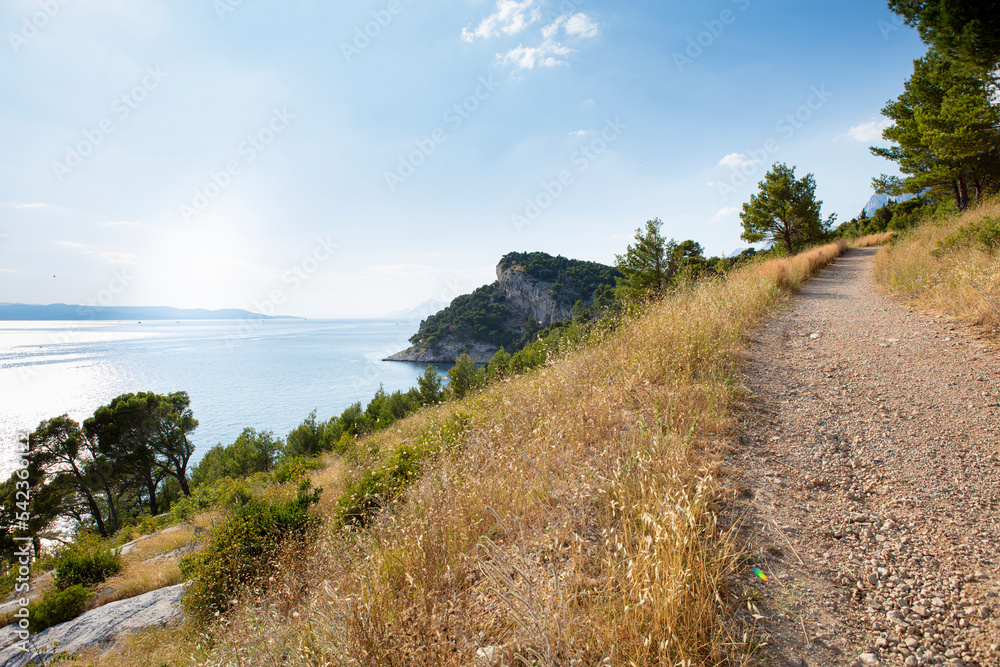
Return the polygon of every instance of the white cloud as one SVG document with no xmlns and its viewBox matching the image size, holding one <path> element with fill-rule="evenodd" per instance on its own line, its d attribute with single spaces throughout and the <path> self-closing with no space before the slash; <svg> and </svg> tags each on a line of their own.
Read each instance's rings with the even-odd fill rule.
<svg viewBox="0 0 1000 667">
<path fill-rule="evenodd" d="M 49 208 L 48 204 L 33 202 L 27 203 L 14 203 L 10 204 L 13 208 L 18 209 Z"/>
<path fill-rule="evenodd" d="M 520 2 L 513 0 L 497 0 L 497 8 L 495 12 L 487 17 L 472 31 L 467 28 L 462 29 L 462 38 L 468 42 L 472 42 L 476 37 L 484 39 L 502 35 L 514 35 L 520 33 L 533 23 L 541 19 L 541 14 L 538 8 L 531 8 L 536 0 L 524 0 Z"/>
<path fill-rule="evenodd" d="M 560 28 L 564 29 L 566 35 L 574 37 L 585 38 L 592 38 L 600 35 L 600 31 L 599 26 L 584 13 L 578 13 L 574 14 L 564 14 L 560 16 L 552 23 L 542 28 L 542 35 L 545 40 L 550 40 L 554 38 L 558 35 Z"/>
<path fill-rule="evenodd" d="M 564 57 L 574 51 L 558 43 L 554 43 L 547 40 L 543 44 L 537 47 L 526 47 L 521 45 L 503 54 L 498 54 L 498 59 L 505 64 L 514 64 L 523 69 L 532 69 L 536 67 L 553 67 L 568 64 Z"/>
<path fill-rule="evenodd" d="M 565 26 L 565 30 L 567 34 L 584 38 L 592 38 L 600 35 L 600 31 L 598 25 L 594 22 L 584 13 L 578 13 L 569 17 L 566 21 Z"/>
<path fill-rule="evenodd" d="M 740 207 L 735 206 L 731 207 L 726 207 L 721 209 L 713 216 L 712 221 L 714 223 L 720 222 L 724 219 L 733 215 L 737 213 L 741 210 Z"/>
<path fill-rule="evenodd" d="M 868 122 L 851 127 L 843 136 L 848 137 L 860 142 L 870 142 L 882 139 L 882 131 L 893 123 L 887 119 L 873 119 Z"/>
<path fill-rule="evenodd" d="M 581 106 L 587 107 L 591 107 L 595 106 L 596 103 L 594 99 L 590 98 L 582 102 Z"/>
<path fill-rule="evenodd" d="M 570 132 L 568 136 L 583 137 L 593 133 L 593 131 L 587 130 L 577 130 L 579 131 Z"/>
<path fill-rule="evenodd" d="M 740 153 L 733 153 L 725 155 L 719 162 L 719 165 L 737 168 L 754 164 L 755 161 L 747 155 Z"/>
</svg>

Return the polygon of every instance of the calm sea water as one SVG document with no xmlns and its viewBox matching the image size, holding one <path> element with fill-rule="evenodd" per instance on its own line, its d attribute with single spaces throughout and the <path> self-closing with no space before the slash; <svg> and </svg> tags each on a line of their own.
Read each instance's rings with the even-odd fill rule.
<svg viewBox="0 0 1000 667">
<path fill-rule="evenodd" d="M 197 448 L 196 459 L 216 443 L 232 443 L 245 426 L 268 430 L 283 438 L 315 408 L 324 420 L 357 401 L 368 402 L 381 383 L 387 391 L 411 388 L 425 366 L 380 360 L 406 347 L 419 322 L 356 320 L 273 320 L 253 323 L 225 322 L 0 322 L 0 473 L 4 479 L 13 467 L 15 442 L 44 419 L 67 413 L 80 422 L 119 394 L 142 391 L 189 393 L 194 414 L 200 423 L 192 438 Z"/>
</svg>

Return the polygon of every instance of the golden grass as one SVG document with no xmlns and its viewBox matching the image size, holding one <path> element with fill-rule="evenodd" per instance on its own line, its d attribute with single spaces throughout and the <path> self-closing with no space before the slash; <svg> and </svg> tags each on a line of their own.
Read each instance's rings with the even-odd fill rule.
<svg viewBox="0 0 1000 667">
<path fill-rule="evenodd" d="M 199 644 L 198 637 L 188 626 L 177 626 L 151 629 L 143 632 L 127 635 L 119 639 L 111 652 L 104 648 L 91 648 L 76 654 L 70 663 L 77 667 L 106 667 L 110 665 L 137 667 L 154 667 L 190 665 L 198 664 L 205 657 L 205 652 Z"/>
<path fill-rule="evenodd" d="M 746 347 L 746 334 L 811 275 L 841 254 L 848 245 L 839 242 L 791 258 L 757 263 L 728 277 L 690 285 L 586 347 L 566 353 L 536 372 L 504 381 L 464 401 L 427 410 L 362 443 L 365 452 L 347 465 L 361 467 L 459 411 L 472 417 L 460 444 L 442 452 L 401 499 L 363 531 L 338 531 L 331 525 L 309 549 L 290 549 L 272 574 L 267 595 L 248 594 L 245 602 L 213 629 L 204 656 L 192 657 L 203 638 L 181 631 L 162 639 L 171 645 L 152 663 L 149 652 L 163 644 L 136 637 L 104 660 L 117 665 L 470 665 L 486 646 L 504 657 L 503 664 L 571 665 L 725 665 L 745 663 L 753 640 L 732 613 L 739 600 L 740 550 L 732 530 L 720 524 L 722 489 L 716 467 L 731 429 L 740 353 Z M 352 473 L 334 470 L 324 497 L 337 496 Z"/>
<path fill-rule="evenodd" d="M 895 244 L 880 251 L 875 259 L 875 274 L 878 280 L 898 294 L 912 298 L 916 305 L 983 326 L 989 332 L 995 334 L 1000 330 L 1000 253 L 986 253 L 971 247 L 949 250 L 937 257 L 932 254 L 939 242 L 953 234 L 962 226 L 988 218 L 1000 218 L 1000 201 L 992 201 L 974 209 L 940 220 L 930 220 L 911 230 Z"/>
<path fill-rule="evenodd" d="M 884 245 L 894 233 L 890 231 L 867 235 L 853 240 L 849 244 L 851 248 L 860 248 L 880 245 Z"/>
</svg>

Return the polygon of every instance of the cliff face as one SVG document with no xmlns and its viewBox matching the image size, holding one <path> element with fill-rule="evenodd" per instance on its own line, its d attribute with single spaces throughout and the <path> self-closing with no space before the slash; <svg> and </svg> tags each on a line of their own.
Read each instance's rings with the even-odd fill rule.
<svg viewBox="0 0 1000 667">
<path fill-rule="evenodd" d="M 521 267 L 504 268 L 497 266 L 497 275 L 499 288 L 505 294 L 507 305 L 522 319 L 536 322 L 543 327 L 547 327 L 554 323 L 569 318 L 571 314 L 571 305 L 561 304 L 551 291 L 553 283 L 534 279 L 526 275 Z"/>
<path fill-rule="evenodd" d="M 465 352 L 481 363 L 487 362 L 502 345 L 512 354 L 523 345 L 527 332 L 546 328 L 571 317 L 573 304 L 580 300 L 585 306 L 593 303 L 595 289 L 613 287 L 618 272 L 610 266 L 557 257 L 542 253 L 510 253 L 503 257 L 496 270 L 497 282 L 456 298 L 447 308 L 423 320 L 417 334 L 411 338 L 413 346 L 385 360 L 425 363 L 451 363 Z"/>
</svg>

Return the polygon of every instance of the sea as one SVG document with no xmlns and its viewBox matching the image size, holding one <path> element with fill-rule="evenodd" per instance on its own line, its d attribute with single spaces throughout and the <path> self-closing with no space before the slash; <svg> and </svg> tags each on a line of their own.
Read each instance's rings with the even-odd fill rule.
<svg viewBox="0 0 1000 667">
<path fill-rule="evenodd" d="M 253 321 L 43 322 L 0 322 L 0 479 L 6 479 L 15 466 L 17 442 L 46 419 L 66 414 L 80 423 L 113 398 L 126 393 L 149 391 L 163 394 L 186 390 L 199 425 L 190 438 L 196 447 L 194 463 L 214 444 L 231 444 L 246 426 L 271 432 L 282 439 L 315 409 L 319 419 L 328 419 L 358 401 L 365 405 L 381 385 L 387 392 L 412 388 L 427 365 L 381 361 L 387 356 L 406 348 L 420 320 L 272 320 Z"/>
</svg>

